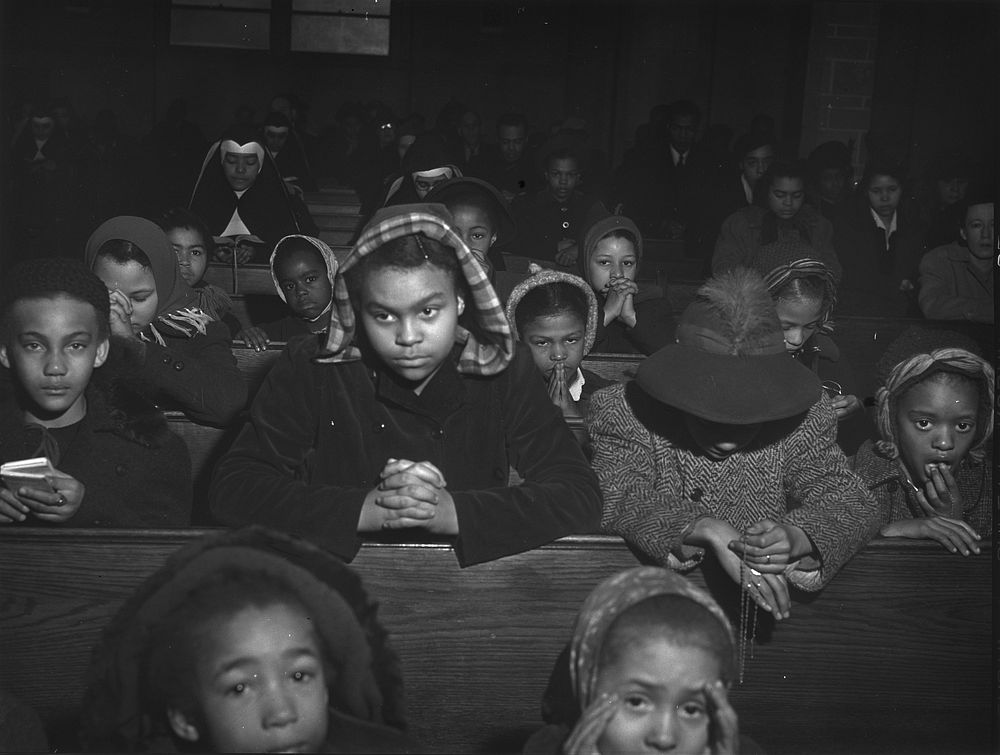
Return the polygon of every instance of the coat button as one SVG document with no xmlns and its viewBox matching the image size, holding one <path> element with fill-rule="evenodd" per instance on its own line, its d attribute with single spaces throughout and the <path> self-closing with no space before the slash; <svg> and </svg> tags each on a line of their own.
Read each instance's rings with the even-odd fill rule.
<svg viewBox="0 0 1000 755">
<path fill-rule="evenodd" d="M 172 363 L 172 358 L 168 355 L 164 355 L 162 358 L 162 363 L 168 365 Z"/>
<path fill-rule="evenodd" d="M 373 432 L 378 433 L 382 433 L 385 429 L 385 423 L 376 422 L 373 426 Z"/>
<path fill-rule="evenodd" d="M 173 366 L 176 371 L 180 371 L 184 369 L 184 362 L 182 361 L 176 361 Z"/>
<path fill-rule="evenodd" d="M 439 427 L 435 429 L 432 433 L 432 437 L 439 440 L 445 438 L 445 433 L 444 429 Z"/>
<path fill-rule="evenodd" d="M 115 466 L 115 473 L 119 476 L 125 476 L 127 473 L 127 466 L 120 464 Z"/>
</svg>

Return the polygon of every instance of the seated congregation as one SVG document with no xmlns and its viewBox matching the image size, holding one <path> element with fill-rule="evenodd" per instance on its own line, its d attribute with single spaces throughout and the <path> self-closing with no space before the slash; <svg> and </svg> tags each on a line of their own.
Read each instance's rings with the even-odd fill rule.
<svg viewBox="0 0 1000 755">
<path fill-rule="evenodd" d="M 534 753 L 875 751 L 948 748 L 948 734 L 933 734 L 933 715 L 904 735 L 909 720 L 886 703 L 864 713 L 888 728 L 867 742 L 841 720 L 827 743 L 775 709 L 816 716 L 799 672 L 877 676 L 859 658 L 858 621 L 885 643 L 906 634 L 885 675 L 908 685 L 913 711 L 927 712 L 931 676 L 917 672 L 926 654 L 973 673 L 989 655 L 989 620 L 980 594 L 993 532 L 992 197 L 984 184 L 957 198 L 935 250 L 925 246 L 932 224 L 909 204 L 902 168 L 873 157 L 853 194 L 837 148 L 794 161 L 768 135 L 741 138 L 725 167 L 702 164 L 684 131 L 700 118 L 690 103 L 675 103 L 662 157 L 681 156 L 670 176 L 653 176 L 636 156 L 590 193 L 587 152 L 565 132 L 537 147 L 533 172 L 508 142 L 526 127 L 515 116 L 500 120 L 501 149 L 458 153 L 438 134 L 420 133 L 361 215 L 353 204 L 350 244 L 329 237 L 309 214 L 325 190 L 308 194 L 285 180 L 270 146 L 291 127 L 286 118 L 229 130 L 209 150 L 188 207 L 164 207 L 154 220 L 123 214 L 100 223 L 76 258 L 30 258 L 5 272 L 0 288 L 0 463 L 44 458 L 45 471 L 31 479 L 5 473 L 0 493 L 0 538 L 11 555 L 63 544 L 86 555 L 76 584 L 99 573 L 102 548 L 122 558 L 120 584 L 83 589 L 91 624 L 57 654 L 73 673 L 62 708 L 47 702 L 25 659 L 0 661 L 0 705 L 23 717 L 16 748 L 103 751 L 285 751 L 318 752 L 522 751 Z M 970 643 L 950 643 L 927 612 L 904 630 L 898 626 L 931 562 L 973 593 L 969 616 L 952 619 Z M 10 560 L 14 600 L 41 601 L 45 636 L 59 643 L 65 598 L 36 597 L 31 569 Z M 862 715 L 845 697 L 853 684 L 873 706 L 879 681 L 845 676 L 820 684 L 842 714 Z M 29 620 L 0 610 L 18 643 L 30 649 Z M 461 601 L 470 594 L 504 639 L 499 644 Z M 961 746 L 972 752 L 989 738 L 987 723 L 964 732 Z M 942 583 L 929 588 L 944 616 L 960 609 Z M 961 709 L 982 686 L 979 677 L 947 704 Z M 682 243 L 682 254 L 660 255 L 664 235 Z M 877 581 L 893 610 L 866 600 Z M 269 293 L 239 293 L 253 273 Z M 456 657 L 485 672 L 472 684 Z"/>
</svg>

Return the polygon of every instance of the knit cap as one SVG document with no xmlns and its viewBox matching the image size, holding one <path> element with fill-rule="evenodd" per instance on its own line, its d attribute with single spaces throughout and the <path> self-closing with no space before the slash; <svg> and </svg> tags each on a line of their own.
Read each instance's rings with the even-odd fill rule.
<svg viewBox="0 0 1000 755">
<path fill-rule="evenodd" d="M 518 305 L 528 292 L 538 287 L 558 283 L 566 283 L 576 287 L 583 291 L 588 303 L 584 342 L 584 355 L 588 354 L 592 348 L 595 340 L 598 320 L 598 304 L 596 296 L 588 283 L 578 276 L 560 271 L 545 269 L 532 262 L 529 266 L 529 277 L 517 285 L 510 294 L 506 307 L 506 314 L 516 342 L 522 340 L 516 324 L 516 312 Z"/>
</svg>

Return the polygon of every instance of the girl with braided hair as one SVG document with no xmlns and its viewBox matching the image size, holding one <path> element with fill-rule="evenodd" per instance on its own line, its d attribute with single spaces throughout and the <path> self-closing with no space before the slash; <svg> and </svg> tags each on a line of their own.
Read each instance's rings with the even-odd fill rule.
<svg viewBox="0 0 1000 755">
<path fill-rule="evenodd" d="M 887 354 L 891 367 L 876 395 L 880 440 L 866 442 L 853 459 L 853 468 L 867 483 L 879 505 L 882 536 L 937 540 L 951 553 L 980 553 L 979 540 L 992 532 L 992 438 L 994 415 L 994 371 L 990 364 L 970 350 L 956 347 L 956 339 L 943 331 L 921 331 L 915 329 L 903 334 Z"/>
</svg>

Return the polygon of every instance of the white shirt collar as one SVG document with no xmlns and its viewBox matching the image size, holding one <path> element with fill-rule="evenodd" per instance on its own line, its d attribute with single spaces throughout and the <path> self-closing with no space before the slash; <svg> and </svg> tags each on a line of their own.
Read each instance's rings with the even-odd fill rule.
<svg viewBox="0 0 1000 755">
<path fill-rule="evenodd" d="M 753 204 L 753 187 L 749 183 L 744 175 L 741 173 L 740 177 L 744 193 L 748 204 Z"/>
<path fill-rule="evenodd" d="M 582 372 L 582 369 L 578 368 L 573 378 L 568 387 L 569 392 L 573 401 L 579 401 L 582 394 L 582 390 L 585 384 L 585 378 Z"/>
<path fill-rule="evenodd" d="M 681 153 L 675 149 L 675 148 L 671 143 L 670 150 L 674 166 L 677 166 L 681 160 L 682 156 L 686 159 L 686 155 L 690 152 Z"/>
<path fill-rule="evenodd" d="M 894 211 L 892 218 L 888 226 L 884 222 L 880 215 L 879 215 L 871 208 L 869 208 L 876 225 L 878 227 L 885 231 L 886 239 L 886 248 L 888 251 L 889 245 L 889 238 L 897 229 L 897 225 L 898 211 Z"/>
</svg>

